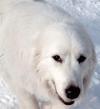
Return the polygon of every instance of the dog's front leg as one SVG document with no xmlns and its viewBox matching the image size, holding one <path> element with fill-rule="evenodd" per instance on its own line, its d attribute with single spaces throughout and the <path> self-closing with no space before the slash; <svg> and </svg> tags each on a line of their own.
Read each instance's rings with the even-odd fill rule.
<svg viewBox="0 0 100 109">
<path fill-rule="evenodd" d="M 23 92 L 17 92 L 17 94 L 16 94 L 18 98 L 19 102 L 19 109 L 39 109 L 39 106 L 37 101 L 35 97 L 34 96 L 34 95 L 29 94 L 31 93 L 25 92 L 21 91 Z"/>
</svg>

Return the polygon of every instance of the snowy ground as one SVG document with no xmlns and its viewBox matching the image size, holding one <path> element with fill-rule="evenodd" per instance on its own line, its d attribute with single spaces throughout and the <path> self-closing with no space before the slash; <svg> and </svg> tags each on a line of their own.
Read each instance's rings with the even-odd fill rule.
<svg viewBox="0 0 100 109">
<path fill-rule="evenodd" d="M 92 83 L 91 88 L 88 93 L 87 96 L 81 105 L 76 108 L 77 109 L 100 109 L 100 0 L 47 0 L 51 2 L 51 3 L 55 3 L 55 4 L 60 6 L 70 13 L 73 17 L 75 17 L 81 22 L 85 25 L 91 35 L 92 38 L 95 45 L 97 55 L 97 59 L 98 63 L 96 68 L 95 75 L 94 75 Z M 17 109 L 16 101 L 15 97 L 13 97 L 11 93 L 5 88 L 3 83 L 1 81 L 0 86 L 0 109 Z"/>
</svg>

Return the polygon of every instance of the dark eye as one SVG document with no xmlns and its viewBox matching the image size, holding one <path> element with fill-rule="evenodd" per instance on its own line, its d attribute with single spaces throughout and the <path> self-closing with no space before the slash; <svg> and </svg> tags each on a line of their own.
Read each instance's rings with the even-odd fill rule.
<svg viewBox="0 0 100 109">
<path fill-rule="evenodd" d="M 52 56 L 53 59 L 58 62 L 62 63 L 62 60 L 60 56 L 59 55 L 56 55 Z"/>
<path fill-rule="evenodd" d="M 87 58 L 83 55 L 79 55 L 81 56 L 76 60 L 80 63 L 83 63 L 86 59 Z"/>
</svg>

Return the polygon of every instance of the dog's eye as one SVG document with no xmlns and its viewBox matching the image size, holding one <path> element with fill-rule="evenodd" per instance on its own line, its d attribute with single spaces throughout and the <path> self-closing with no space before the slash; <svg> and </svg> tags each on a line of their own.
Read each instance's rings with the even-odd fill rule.
<svg viewBox="0 0 100 109">
<path fill-rule="evenodd" d="M 62 63 L 62 60 L 60 56 L 59 55 L 56 55 L 52 56 L 53 59 L 58 62 Z"/>
<path fill-rule="evenodd" d="M 81 56 L 76 60 L 80 63 L 83 63 L 86 59 L 87 58 L 83 55 L 79 55 Z"/>
</svg>

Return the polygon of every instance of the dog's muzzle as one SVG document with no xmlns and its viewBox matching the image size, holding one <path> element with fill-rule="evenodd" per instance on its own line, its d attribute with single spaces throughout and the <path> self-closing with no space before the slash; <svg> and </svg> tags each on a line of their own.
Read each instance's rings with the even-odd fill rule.
<svg viewBox="0 0 100 109">
<path fill-rule="evenodd" d="M 57 91 L 56 86 L 54 81 L 52 81 L 55 88 L 55 91 L 58 98 L 64 105 L 70 105 L 74 104 L 74 100 L 72 99 L 68 102 L 63 99 L 59 94 Z M 68 90 L 69 95 L 72 94 L 70 89 L 74 89 L 73 88 L 69 88 L 69 92 Z M 74 99 L 76 97 L 74 94 Z M 77 94 L 77 96 L 78 96 L 78 95 Z"/>
</svg>

